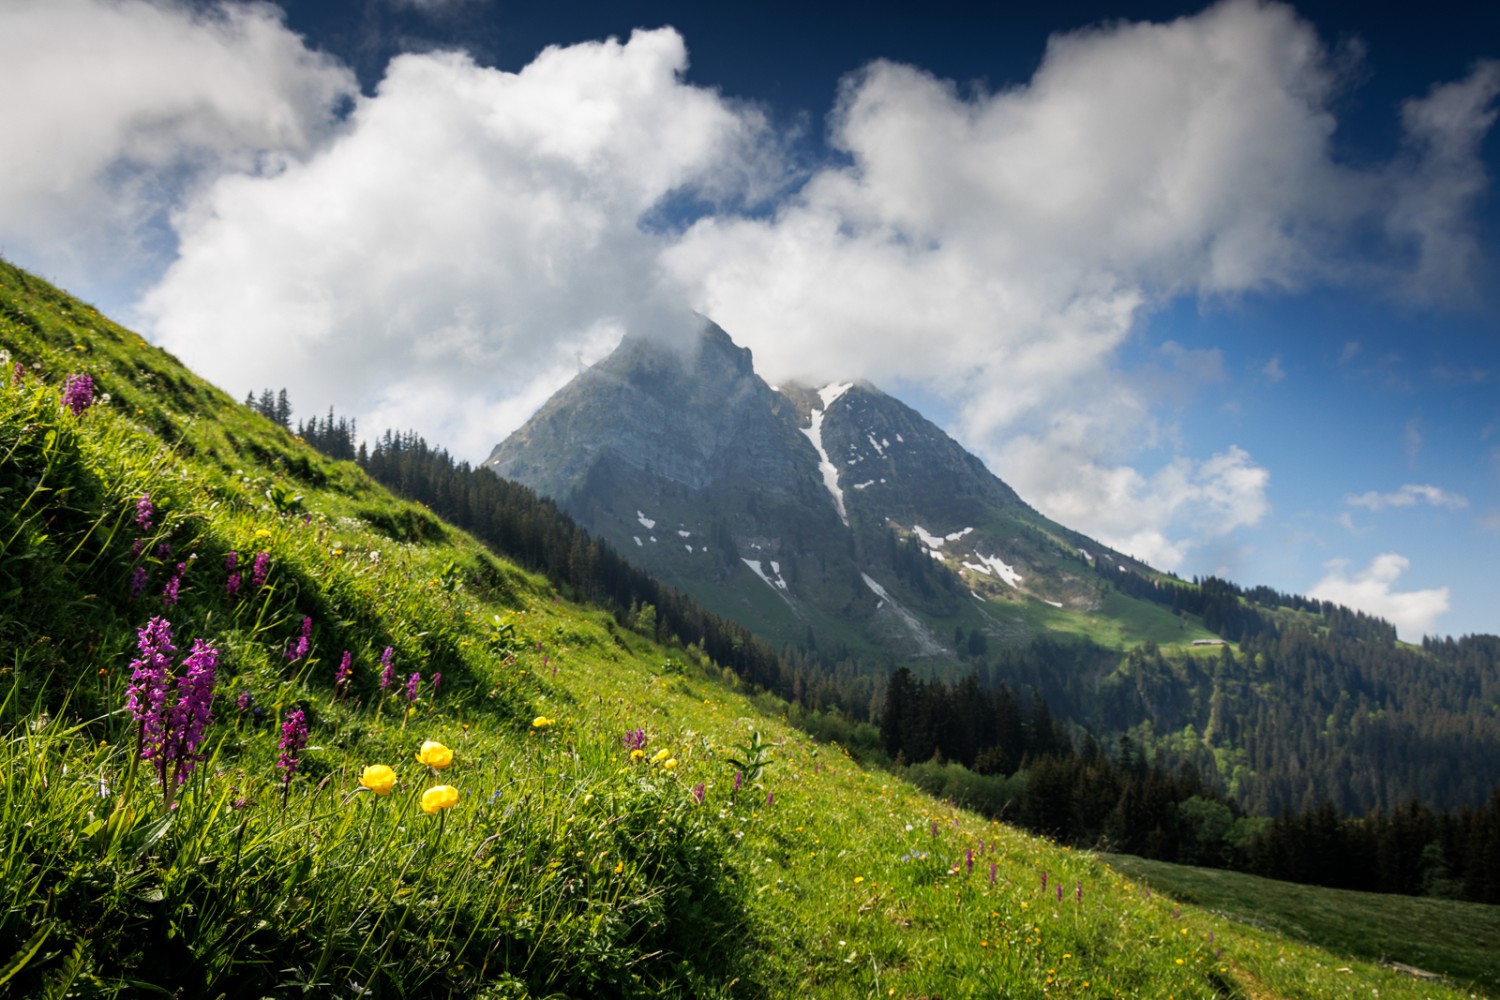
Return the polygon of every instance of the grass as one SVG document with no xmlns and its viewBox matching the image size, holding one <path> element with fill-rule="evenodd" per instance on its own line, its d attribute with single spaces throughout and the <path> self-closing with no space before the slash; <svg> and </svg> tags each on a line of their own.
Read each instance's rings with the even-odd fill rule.
<svg viewBox="0 0 1500 1000">
<path fill-rule="evenodd" d="M 1227 871 L 1194 868 L 1131 857 L 1110 857 L 1112 866 L 1184 901 L 1196 903 L 1233 920 L 1327 949 L 1330 953 L 1368 960 L 1396 962 L 1423 970 L 1441 970 L 1458 983 L 1467 983 L 1488 995 L 1500 995 L 1500 908 L 1465 902 L 1358 892 L 1298 885 Z"/>
<path fill-rule="evenodd" d="M 749 690 L 693 649 L 663 648 L 596 609 L 574 604 L 417 506 L 390 497 L 350 464 L 329 461 L 196 379 L 171 358 L 34 278 L 0 264 L 0 343 L 25 375 L 0 374 L 0 783 L 0 990 L 26 997 L 852 997 L 1019 996 L 1403 998 L 1465 995 L 1170 900 L 1103 862 L 943 805 L 788 725 L 789 707 Z M 181 650 L 200 637 L 222 650 L 216 706 L 200 762 L 169 808 L 151 769 L 136 762 L 137 723 L 123 707 L 139 628 L 153 615 L 171 618 Z M 86 370 L 110 398 L 76 416 L 57 404 L 64 377 Z M 283 723 L 298 710 L 309 720 L 309 740 L 290 775 L 277 765 Z M 265 583 L 228 593 L 228 552 L 244 567 L 257 551 L 270 554 Z M 380 655 L 389 646 L 400 680 L 421 673 L 417 699 L 381 684 Z M 360 789 L 365 767 L 385 764 L 399 776 L 390 795 Z M 414 759 L 428 739 L 454 750 L 452 765 L 433 770 Z M 419 804 L 435 785 L 457 789 L 456 805 L 429 815 Z M 287 657 L 306 617 L 313 621 L 308 654 Z M 335 687 L 335 669 L 347 650 L 355 668 L 348 689 Z M 133 520 L 145 493 L 159 514 L 148 530 Z M 646 744 L 637 760 L 623 738 L 640 728 Z M 182 578 L 175 604 L 163 598 L 172 577 Z"/>
</svg>

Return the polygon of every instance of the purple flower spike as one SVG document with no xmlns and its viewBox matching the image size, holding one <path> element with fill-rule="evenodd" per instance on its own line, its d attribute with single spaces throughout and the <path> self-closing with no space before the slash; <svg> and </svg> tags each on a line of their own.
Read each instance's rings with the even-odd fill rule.
<svg viewBox="0 0 1500 1000">
<path fill-rule="evenodd" d="M 151 529 L 155 511 L 149 492 L 139 498 L 136 507 L 135 523 L 140 530 L 145 531 Z"/>
<path fill-rule="evenodd" d="M 183 575 L 187 567 L 187 563 L 179 563 L 173 576 L 168 580 L 163 592 L 163 602 L 169 607 L 175 605 L 179 598 L 179 591 Z"/>
<path fill-rule="evenodd" d="M 419 672 L 413 672 L 409 677 L 406 683 L 405 695 L 408 701 L 413 702 L 417 700 L 421 681 L 421 677 Z"/>
<path fill-rule="evenodd" d="M 691 792 L 692 796 L 696 803 L 701 804 L 705 801 L 706 795 L 706 790 L 704 782 L 700 782 L 692 788 Z"/>
<path fill-rule="evenodd" d="M 1055 887 L 1056 901 L 1061 902 L 1063 898 L 1063 887 L 1061 882 L 1057 882 Z"/>
<path fill-rule="evenodd" d="M 994 886 L 996 882 L 997 872 L 997 864 L 991 861 L 989 871 L 989 885 Z"/>
<path fill-rule="evenodd" d="M 249 690 L 243 690 L 238 696 L 236 700 L 236 706 L 238 711 L 243 713 L 249 710 L 253 704 L 253 696 Z"/>
<path fill-rule="evenodd" d="M 622 740 L 625 750 L 630 751 L 641 749 L 645 747 L 647 740 L 645 731 L 642 727 L 638 727 L 632 730 L 627 730 Z"/>
<path fill-rule="evenodd" d="M 84 374 L 74 374 L 66 378 L 62 399 L 62 404 L 70 410 L 76 418 L 94 404 L 94 384 L 91 376 Z"/>
<path fill-rule="evenodd" d="M 435 672 L 429 683 L 431 693 L 435 695 L 439 689 L 442 681 L 442 676 L 441 672 Z"/>
<path fill-rule="evenodd" d="M 269 552 L 261 551 L 253 558 L 250 582 L 251 588 L 258 589 L 264 585 L 269 570 L 270 556 Z"/>
<path fill-rule="evenodd" d="M 312 625 L 312 620 L 310 616 L 305 616 L 297 639 L 289 645 L 286 655 L 289 661 L 294 661 L 306 657 L 310 650 L 310 636 Z"/>
<path fill-rule="evenodd" d="M 176 653 L 170 622 L 158 616 L 151 619 L 138 633 L 139 657 L 131 662 L 132 678 L 126 694 L 126 706 L 139 728 L 139 753 L 141 758 L 149 760 L 159 756 L 166 723 L 165 714 L 171 657 Z"/>
<path fill-rule="evenodd" d="M 280 755 L 276 767 L 281 772 L 284 785 L 288 785 L 300 762 L 300 753 L 307 743 L 308 731 L 304 712 L 299 708 L 289 713 L 282 725 L 281 740 L 279 745 Z"/>
<path fill-rule="evenodd" d="M 1081 881 L 1077 883 L 1075 890 L 1075 904 L 1081 903 L 1083 892 L 1083 887 Z"/>
<path fill-rule="evenodd" d="M 966 873 L 972 873 L 974 853 L 972 849 L 967 849 L 965 855 L 965 861 Z"/>
<path fill-rule="evenodd" d="M 130 595 L 133 600 L 138 598 L 143 593 L 147 583 L 148 572 L 144 565 L 136 568 L 132 571 L 130 583 Z"/>
<path fill-rule="evenodd" d="M 1048 874 L 1045 870 L 1041 876 L 1041 891 L 1045 893 L 1048 883 Z"/>
<path fill-rule="evenodd" d="M 227 553 L 224 563 L 224 568 L 227 573 L 232 573 L 237 569 L 238 555 L 237 550 L 232 550 Z"/>
<path fill-rule="evenodd" d="M 774 804 L 774 792 L 768 791 L 767 796 L 766 805 L 770 806 Z"/>
<path fill-rule="evenodd" d="M 219 653 L 214 646 L 200 639 L 195 641 L 191 652 L 182 665 L 186 672 L 175 685 L 179 700 L 170 713 L 169 726 L 170 733 L 166 757 L 176 763 L 175 773 L 177 785 L 185 782 L 201 756 L 199 752 L 208 725 L 212 720 L 211 706 Z"/>
<path fill-rule="evenodd" d="M 733 791 L 737 792 L 741 789 L 743 782 L 743 776 L 742 772 L 737 770 L 735 773 L 733 784 Z"/>
<path fill-rule="evenodd" d="M 342 694 L 352 674 L 352 653 L 344 650 L 335 678 L 335 690 Z"/>
<path fill-rule="evenodd" d="M 225 586 L 226 594 L 231 597 L 238 596 L 241 586 L 241 575 L 238 571 L 230 574 L 226 580 Z"/>
</svg>

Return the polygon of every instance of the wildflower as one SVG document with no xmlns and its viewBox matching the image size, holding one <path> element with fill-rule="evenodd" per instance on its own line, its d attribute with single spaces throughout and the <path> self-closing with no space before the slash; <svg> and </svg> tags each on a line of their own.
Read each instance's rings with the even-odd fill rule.
<svg viewBox="0 0 1500 1000">
<path fill-rule="evenodd" d="M 262 551 L 257 553 L 252 562 L 250 584 L 252 588 L 257 589 L 264 585 L 269 569 L 270 556 L 269 552 Z"/>
<path fill-rule="evenodd" d="M 700 782 L 692 788 L 691 793 L 693 798 L 696 803 L 701 804 L 705 801 L 706 795 L 706 788 L 704 782 Z"/>
<path fill-rule="evenodd" d="M 1040 887 L 1042 892 L 1046 891 L 1048 883 L 1048 874 L 1045 870 L 1041 876 L 1041 885 Z"/>
<path fill-rule="evenodd" d="M 219 654 L 219 649 L 199 638 L 182 664 L 186 671 L 178 680 L 175 689 L 179 699 L 167 719 L 167 734 L 161 767 L 170 761 L 175 763 L 174 776 L 178 785 L 186 781 L 200 757 L 198 751 L 212 717 L 211 706 Z"/>
<path fill-rule="evenodd" d="M 664 762 L 662 766 L 666 769 L 675 769 L 677 762 L 675 758 L 670 758 Z"/>
<path fill-rule="evenodd" d="M 1075 890 L 1075 904 L 1081 903 L 1083 893 L 1083 889 L 1081 881 L 1077 883 Z"/>
<path fill-rule="evenodd" d="M 409 677 L 406 683 L 405 692 L 406 697 L 409 702 L 413 702 L 417 700 L 421 679 L 420 672 L 413 672 Z"/>
<path fill-rule="evenodd" d="M 345 650 L 343 654 L 335 678 L 335 690 L 342 696 L 346 691 L 347 685 L 352 674 L 352 652 Z"/>
<path fill-rule="evenodd" d="M 183 575 L 187 567 L 187 563 L 178 563 L 175 573 L 168 580 L 163 590 L 162 599 L 167 606 L 174 606 L 179 600 L 179 590 Z"/>
<path fill-rule="evenodd" d="M 172 551 L 171 543 L 163 541 L 156 546 L 155 551 L 157 558 L 164 560 L 170 558 Z"/>
<path fill-rule="evenodd" d="M 310 650 L 310 636 L 312 624 L 311 616 L 304 616 L 299 636 L 296 640 L 289 644 L 285 657 L 290 661 L 294 661 L 306 657 Z"/>
<path fill-rule="evenodd" d="M 670 757 L 670 751 L 666 748 L 662 748 L 651 759 L 651 763 L 655 764 L 663 762 Z"/>
<path fill-rule="evenodd" d="M 382 668 L 380 680 L 380 689 L 385 692 L 393 685 L 395 678 L 395 673 L 393 665 L 393 648 L 388 646 L 383 652 L 380 661 Z"/>
<path fill-rule="evenodd" d="M 774 804 L 774 792 L 768 791 L 767 796 L 766 803 L 768 807 Z"/>
<path fill-rule="evenodd" d="M 416 756 L 417 761 L 428 767 L 441 770 L 450 766 L 454 755 L 452 750 L 446 746 L 436 741 L 425 741 Z"/>
<path fill-rule="evenodd" d="M 227 596 L 234 597 L 239 594 L 241 583 L 241 573 L 235 572 L 230 574 L 226 580 L 225 589 Z"/>
<path fill-rule="evenodd" d="M 236 706 L 238 711 L 242 713 L 247 711 L 253 706 L 253 696 L 249 690 L 243 690 L 238 696 L 236 700 Z"/>
<path fill-rule="evenodd" d="M 452 807 L 457 804 L 459 797 L 457 790 L 451 786 L 445 785 L 436 785 L 423 792 L 420 802 L 420 806 L 424 813 L 435 814 Z"/>
<path fill-rule="evenodd" d="M 67 377 L 61 401 L 72 412 L 75 417 L 80 415 L 94 403 L 94 384 L 91 376 L 84 374 L 75 374 Z"/>
<path fill-rule="evenodd" d="M 742 772 L 737 770 L 735 773 L 733 783 L 733 791 L 737 792 L 741 789 L 743 782 L 743 776 Z"/>
<path fill-rule="evenodd" d="M 280 754 L 276 767 L 281 772 L 284 785 L 288 786 L 300 762 L 299 756 L 307 741 L 308 731 L 304 713 L 300 708 L 289 713 L 282 726 L 279 748 Z"/>
<path fill-rule="evenodd" d="M 368 765 L 363 769 L 359 781 L 360 785 L 378 795 L 384 796 L 391 794 L 397 777 L 393 769 L 386 765 L 380 764 Z"/>
<path fill-rule="evenodd" d="M 623 744 L 626 750 L 639 750 L 643 749 L 647 741 L 645 730 L 638 726 L 636 729 L 627 731 L 623 738 Z"/>
<path fill-rule="evenodd" d="M 540 714 L 532 720 L 532 727 L 539 730 L 548 728 L 555 724 L 555 720 Z"/>
<path fill-rule="evenodd" d="M 171 656 L 176 653 L 170 621 L 158 616 L 153 618 L 138 631 L 138 649 L 141 655 L 131 662 L 132 678 L 126 694 L 126 705 L 138 727 L 138 752 L 142 759 L 152 759 L 158 755 L 166 721 L 165 713 Z"/>
<path fill-rule="evenodd" d="M 966 873 L 972 873 L 973 863 L 973 855 L 974 853 L 972 849 L 966 849 L 965 862 Z"/>
<path fill-rule="evenodd" d="M 997 864 L 991 861 L 989 875 L 989 883 L 992 887 L 995 885 L 997 873 Z"/>
<path fill-rule="evenodd" d="M 143 566 L 138 566 L 132 572 L 130 582 L 130 595 L 133 600 L 139 598 L 144 591 L 148 577 L 148 570 Z"/>
<path fill-rule="evenodd" d="M 139 530 L 145 531 L 151 528 L 155 510 L 149 493 L 145 493 L 139 499 L 136 506 L 135 522 Z"/>
<path fill-rule="evenodd" d="M 442 676 L 441 672 L 435 672 L 429 683 L 430 687 L 430 691 L 434 696 L 437 692 L 442 682 Z"/>
<path fill-rule="evenodd" d="M 630 757 L 632 761 L 637 761 L 643 758 L 645 755 L 644 750 L 636 749 L 631 751 Z"/>
</svg>

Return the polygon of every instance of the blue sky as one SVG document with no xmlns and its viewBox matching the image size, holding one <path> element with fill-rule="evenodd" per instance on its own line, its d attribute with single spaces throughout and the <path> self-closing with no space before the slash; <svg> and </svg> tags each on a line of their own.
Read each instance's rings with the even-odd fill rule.
<svg viewBox="0 0 1500 1000">
<path fill-rule="evenodd" d="M 768 380 L 869 378 L 936 418 L 1040 510 L 1166 569 L 1322 596 L 1392 619 L 1405 637 L 1500 631 L 1500 391 L 1500 200 L 1495 199 L 1500 13 L 1469 4 L 1271 3 L 980 5 L 591 3 L 523 6 L 490 0 L 375 0 L 270 4 L 11 0 L 0 7 L 0 92 L 11 140 L 0 153 L 0 254 L 49 277 L 147 334 L 233 393 L 281 385 L 310 413 L 334 404 L 369 430 L 410 426 L 476 460 L 564 381 L 633 328 L 684 339 L 702 312 L 752 349 Z"/>
</svg>

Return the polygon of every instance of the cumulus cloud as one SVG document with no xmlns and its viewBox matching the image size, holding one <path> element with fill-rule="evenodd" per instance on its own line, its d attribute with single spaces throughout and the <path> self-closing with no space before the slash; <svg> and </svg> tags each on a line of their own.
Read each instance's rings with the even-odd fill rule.
<svg viewBox="0 0 1500 1000">
<path fill-rule="evenodd" d="M 171 251 L 163 214 L 205 179 L 311 149 L 334 129 L 337 106 L 357 90 L 352 72 L 308 48 L 282 24 L 281 9 L 267 4 L 228 4 L 194 7 L 142 0 L 12 0 L 0 6 L 0 81 L 6 133 L 0 184 L 0 239 L 8 255 L 49 271 L 64 281 L 98 287 L 102 275 L 128 278 L 158 271 Z"/>
<path fill-rule="evenodd" d="M 1397 592 L 1394 588 L 1399 578 L 1410 569 L 1410 560 L 1394 552 L 1376 555 L 1367 568 L 1351 572 L 1347 560 L 1336 560 L 1326 564 L 1327 575 L 1308 591 L 1308 596 L 1340 604 L 1388 620 L 1397 627 L 1398 636 L 1407 641 L 1417 641 L 1424 635 L 1435 634 L 1434 623 L 1450 609 L 1449 587 Z"/>
<path fill-rule="evenodd" d="M 1348 505 L 1378 511 L 1390 508 L 1401 508 L 1414 506 L 1421 503 L 1452 510 L 1461 509 L 1467 506 L 1468 502 L 1464 496 L 1447 491 L 1433 485 L 1404 484 L 1398 491 L 1386 493 L 1371 491 L 1357 495 L 1349 495 L 1345 501 Z"/>
<path fill-rule="evenodd" d="M 1398 274 L 1407 293 L 1439 295 L 1451 285 L 1442 268 L 1464 273 L 1473 259 L 1462 218 L 1483 186 L 1477 143 L 1490 128 L 1496 73 L 1490 65 L 1403 108 L 1406 148 L 1397 162 L 1363 170 L 1343 166 L 1333 155 L 1331 100 L 1345 81 L 1311 27 L 1283 5 L 1228 0 L 1197 15 L 1162 24 L 1117 24 L 1053 37 L 1032 81 L 1002 92 L 967 95 L 917 68 L 879 61 L 846 80 L 831 125 L 831 139 L 849 163 L 820 171 L 770 218 L 704 218 L 667 252 L 668 265 L 699 293 L 698 306 L 747 342 L 774 377 L 843 377 L 855 358 L 867 379 L 915 379 L 956 404 L 956 430 L 1026 496 L 1048 513 L 1170 565 L 1201 541 L 1231 497 L 1232 524 L 1251 524 L 1266 512 L 1266 474 L 1239 448 L 1203 463 L 1173 457 L 1154 475 L 1137 470 L 1139 452 L 1161 444 L 1160 393 L 1121 365 L 1122 348 L 1154 309 L 1180 295 L 1217 297 Z M 1353 235 L 1383 225 L 1392 242 L 1374 253 Z"/>
<path fill-rule="evenodd" d="M 1330 282 L 1373 282 L 1417 298 L 1449 294 L 1474 254 L 1464 217 L 1485 184 L 1478 146 L 1490 129 L 1500 70 L 1490 63 L 1403 106 L 1404 147 L 1389 164 L 1343 165 L 1333 153 L 1334 105 L 1346 68 L 1287 5 L 1231 0 L 1164 24 L 1117 23 L 1053 37 L 1032 80 L 998 92 L 964 91 L 917 68 L 879 60 L 845 79 L 828 123 L 837 161 L 809 170 L 793 195 L 781 187 L 792 170 L 760 113 L 684 81 L 687 42 L 670 28 L 545 51 L 518 73 L 498 72 L 455 52 L 397 57 L 373 95 L 359 96 L 348 70 L 307 49 L 265 4 L 190 8 L 164 0 L 17 0 L 0 7 L 0 92 L 41 94 L 15 124 L 0 185 L 0 240 L 58 239 L 49 252 L 64 256 L 105 219 L 116 244 L 170 212 L 173 262 L 140 305 L 149 333 L 231 392 L 285 385 L 302 406 L 335 405 L 370 429 L 409 425 L 475 459 L 516 426 L 532 405 L 629 330 L 684 337 L 695 308 L 753 349 L 766 376 L 914 383 L 953 406 L 955 432 L 1043 511 L 1165 566 L 1268 511 L 1269 472 L 1227 441 L 1207 460 L 1182 455 L 1170 411 L 1224 375 L 1219 353 L 1162 346 L 1144 365 L 1123 360 L 1152 313 L 1185 296 L 1216 299 Z M 435 10 L 438 0 L 387 0 Z"/>
<path fill-rule="evenodd" d="M 684 339 L 697 327 L 684 290 L 655 264 L 664 239 L 642 223 L 669 196 L 688 189 L 707 197 L 754 188 L 763 125 L 755 113 L 731 108 L 716 95 L 681 83 L 687 49 L 675 31 L 637 31 L 631 38 L 547 49 L 518 74 L 483 68 L 461 53 L 406 55 L 393 60 L 375 94 L 358 102 L 339 135 L 314 154 L 273 174 L 224 176 L 176 218 L 182 253 L 143 305 L 159 340 L 222 385 L 287 385 L 293 399 L 330 403 L 380 426 L 414 427 L 466 455 L 480 457 L 552 389 L 612 347 L 626 329 Z"/>
</svg>

